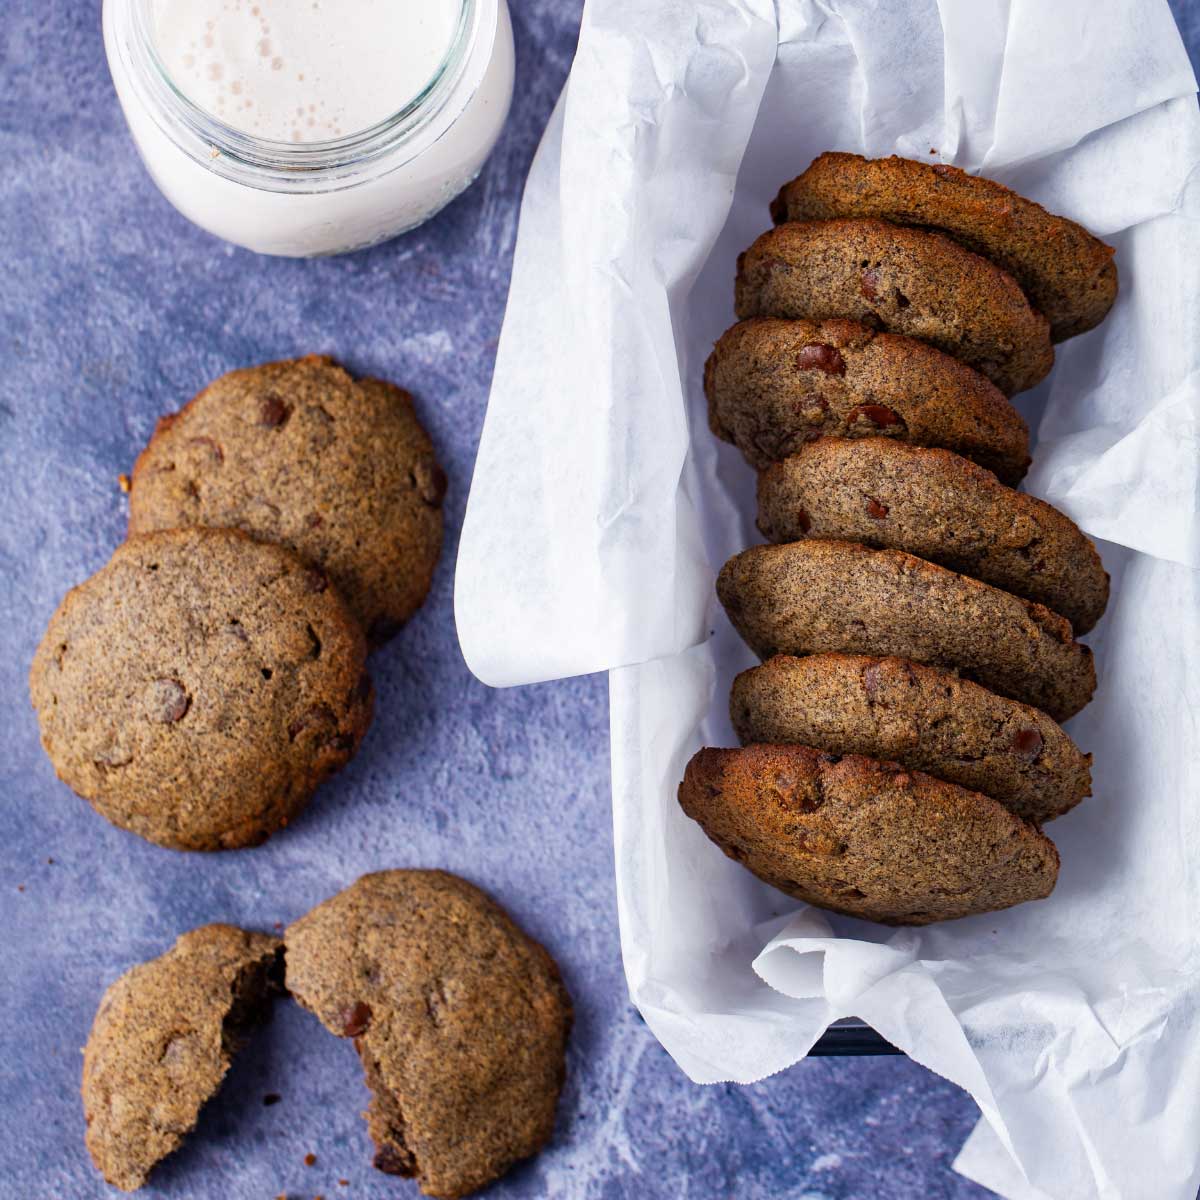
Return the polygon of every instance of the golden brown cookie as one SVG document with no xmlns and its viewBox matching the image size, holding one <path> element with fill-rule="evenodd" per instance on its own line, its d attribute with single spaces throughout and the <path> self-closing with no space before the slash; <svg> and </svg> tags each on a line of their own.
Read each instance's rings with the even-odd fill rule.
<svg viewBox="0 0 1200 1200">
<path fill-rule="evenodd" d="M 992 260 L 1016 279 L 1035 306 L 1050 322 L 1053 340 L 1060 341 L 1095 327 L 1110 310 L 1117 292 L 1117 276 L 1112 249 L 1071 220 L 1051 213 L 998 183 L 943 164 L 932 165 L 898 157 L 871 160 L 852 154 L 830 152 L 820 155 L 804 173 L 783 187 L 770 209 L 776 222 L 851 217 L 880 218 L 901 224 L 943 230 L 971 250 Z"/>
<path fill-rule="evenodd" d="M 556 1104 L 565 1074 L 565 1045 L 572 1019 L 571 1004 L 554 961 L 490 899 L 467 881 L 439 871 L 394 870 L 367 875 L 290 926 L 285 933 L 288 989 L 337 1036 L 353 1037 L 373 1096 L 367 1117 L 380 1171 L 416 1178 L 426 1195 L 462 1197 L 492 1182 L 516 1162 L 539 1151 L 552 1134 Z"/>
<path fill-rule="evenodd" d="M 900 657 L 953 669 L 998 693 L 1036 706 L 1062 722 L 1087 704 L 1096 685 L 1091 650 L 1072 639 L 1069 622 L 1046 608 L 899 551 L 872 549 L 857 543 L 832 540 L 807 540 L 789 544 L 752 547 L 728 560 L 717 579 L 717 594 L 741 637 L 764 659 L 776 654 L 801 655 L 831 651 Z"/>
<path fill-rule="evenodd" d="M 1029 464 L 1029 434 L 1025 422 L 999 390 L 982 375 L 931 346 L 914 339 L 876 331 L 858 322 L 838 319 L 818 321 L 752 318 L 732 326 L 718 341 L 704 368 L 710 425 L 715 435 L 738 446 L 751 464 L 759 469 L 788 456 L 817 436 L 886 437 L 915 445 L 945 447 L 980 463 L 1010 485 L 1021 481 Z"/>
<path fill-rule="evenodd" d="M 829 753 L 862 755 L 896 762 L 997 799 L 1017 815 L 1038 825 L 1071 809 L 1091 792 L 1090 755 L 1082 753 L 1063 729 L 1038 709 L 993 693 L 946 670 L 921 665 L 905 659 L 829 653 L 799 658 L 781 655 L 736 676 L 729 705 L 733 725 L 742 743 L 803 744 Z"/>
<path fill-rule="evenodd" d="M 443 537 L 442 501 L 447 482 L 406 391 L 377 379 L 355 380 L 329 358 L 311 356 L 231 372 L 215 381 L 177 413 L 164 418 L 132 471 L 129 533 L 196 525 L 238 528 L 261 539 L 284 544 L 329 574 L 376 646 L 396 632 L 426 598 Z"/>
<path fill-rule="evenodd" d="M 366 643 L 358 624 L 325 576 L 283 547 L 258 542 L 237 531 L 194 528 L 134 536 L 91 578 L 68 593 L 52 618 L 33 661 L 29 682 L 45 748 L 61 779 L 116 825 L 175 849 L 218 850 L 258 844 L 300 811 L 318 785 L 353 756 L 370 722 L 374 691 L 365 670 Z"/>
<path fill-rule="evenodd" d="M 990 798 L 900 766 L 857 756 L 836 757 L 804 746 L 753 745 L 740 749 L 702 749 L 690 761 L 678 793 L 681 807 L 727 855 L 776 888 L 812 905 L 891 925 L 918 925 L 1001 909 L 1050 895 L 1057 878 L 1059 855 L 1048 838 Z"/>
<path fill-rule="evenodd" d="M 948 451 L 915 447 L 884 438 L 861 439 L 823 438 L 800 447 L 795 455 L 760 473 L 758 489 L 758 527 L 770 541 L 786 542 L 808 537 L 857 541 L 870 546 L 903 550 L 1044 605 L 1068 618 L 1077 634 L 1089 631 L 1106 609 L 1109 580 L 1093 544 L 1069 518 L 1045 502 L 1002 485 L 990 472 Z"/>
<path fill-rule="evenodd" d="M 891 332 L 922 339 L 980 371 L 1008 396 L 1035 386 L 1050 371 L 1054 358 L 1047 321 L 1032 308 L 1015 280 L 1002 269 L 942 234 L 866 218 L 788 223 L 762 234 L 738 260 L 735 309 L 740 319 L 758 316 L 818 320 L 840 317 L 855 319 Z"/>
<path fill-rule="evenodd" d="M 268 1015 L 273 994 L 280 991 L 282 943 L 276 938 L 215 923 L 184 933 L 165 954 L 129 969 L 105 991 L 84 1050 L 82 1097 L 87 1126 L 86 1143 L 94 1164 L 109 1183 L 127 1192 L 142 1187 L 155 1164 L 176 1149 L 195 1125 L 202 1105 L 216 1092 L 250 1029 Z"/>
</svg>

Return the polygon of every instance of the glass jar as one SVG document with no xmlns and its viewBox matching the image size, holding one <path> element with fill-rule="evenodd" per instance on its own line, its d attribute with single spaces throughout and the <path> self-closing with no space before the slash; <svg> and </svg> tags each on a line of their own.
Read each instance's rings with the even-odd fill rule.
<svg viewBox="0 0 1200 1200">
<path fill-rule="evenodd" d="M 155 48 L 149 0 L 105 0 L 103 20 L 106 50 L 116 90 L 141 157 L 166 199 L 193 222 L 222 238 L 260 253 L 300 257 L 346 252 L 384 241 L 427 220 L 472 183 L 500 134 L 512 97 L 514 56 L 511 25 L 506 0 L 464 0 L 450 49 L 424 89 L 400 110 L 372 126 L 331 140 L 297 143 L 261 139 L 230 126 L 192 102 L 168 75 Z"/>
</svg>

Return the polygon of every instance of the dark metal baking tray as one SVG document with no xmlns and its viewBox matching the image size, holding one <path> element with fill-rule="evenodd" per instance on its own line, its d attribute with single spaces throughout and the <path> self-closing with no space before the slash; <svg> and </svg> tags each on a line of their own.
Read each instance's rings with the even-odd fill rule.
<svg viewBox="0 0 1200 1200">
<path fill-rule="evenodd" d="M 856 1018 L 847 1018 L 834 1023 L 828 1028 L 809 1052 L 810 1056 L 845 1056 L 894 1055 L 903 1053 L 864 1022 Z"/>
</svg>

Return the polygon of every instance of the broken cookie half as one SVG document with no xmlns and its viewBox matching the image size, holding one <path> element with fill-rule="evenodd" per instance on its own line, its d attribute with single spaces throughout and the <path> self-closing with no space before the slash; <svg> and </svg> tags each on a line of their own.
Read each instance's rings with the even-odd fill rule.
<svg viewBox="0 0 1200 1200">
<path fill-rule="evenodd" d="M 274 994 L 281 990 L 282 943 L 274 937 L 214 923 L 185 933 L 162 956 L 130 968 L 108 988 L 98 1009 L 84 1053 L 82 1093 L 87 1128 L 86 1142 L 93 1161 L 109 1183 L 127 1192 L 142 1187 L 154 1165 L 177 1148 L 196 1124 L 201 1107 L 217 1090 L 250 1029 L 266 1018 Z"/>
<path fill-rule="evenodd" d="M 290 926 L 285 933 L 287 989 L 335 1035 L 353 1038 L 373 1097 L 367 1115 L 379 1170 L 416 1178 L 426 1195 L 449 1198 L 464 1196 L 490 1183 L 516 1162 L 539 1151 L 552 1134 L 556 1105 L 565 1075 L 565 1046 L 572 1019 L 571 1003 L 553 959 L 482 892 L 462 879 L 439 871 L 396 870 L 367 875 Z"/>
</svg>

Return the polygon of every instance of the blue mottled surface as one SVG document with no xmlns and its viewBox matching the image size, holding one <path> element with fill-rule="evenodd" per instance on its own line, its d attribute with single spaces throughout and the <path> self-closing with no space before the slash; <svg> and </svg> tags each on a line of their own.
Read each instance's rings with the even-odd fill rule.
<svg viewBox="0 0 1200 1200">
<path fill-rule="evenodd" d="M 628 1005 L 619 956 L 612 877 L 605 680 L 594 678 L 493 693 L 469 677 L 457 649 L 451 610 L 452 563 L 502 315 L 523 177 L 573 54 L 579 4 L 565 0 L 514 0 L 519 80 L 513 119 L 479 183 L 430 224 L 398 242 L 348 258 L 310 262 L 268 261 L 218 243 L 187 224 L 161 198 L 138 163 L 108 82 L 95 4 L 69 0 L 8 0 L 0 27 L 0 557 L 0 947 L 0 1197 L 84 1198 L 108 1193 L 85 1156 L 77 1088 L 82 1046 L 101 990 L 130 963 L 162 952 L 182 929 L 216 919 L 266 928 L 291 920 L 365 871 L 395 865 L 443 865 L 487 887 L 558 957 L 576 1001 L 577 1023 L 558 1132 L 548 1151 L 492 1189 L 494 1197 L 736 1197 L 805 1200 L 983 1196 L 948 1168 L 977 1114 L 969 1097 L 904 1059 L 811 1061 L 755 1087 L 694 1087 L 676 1070 Z M 39 747 L 24 674 L 43 625 L 65 590 L 102 564 L 124 533 L 124 501 L 115 484 L 162 414 L 230 367 L 311 351 L 332 352 L 354 369 L 393 378 L 414 390 L 451 478 L 447 550 L 428 606 L 372 663 L 379 691 L 376 722 L 360 756 L 286 833 L 253 852 L 191 857 L 158 849 L 110 827 L 57 782 Z M 158 1170 L 148 1194 L 196 1198 L 416 1196 L 415 1186 L 374 1173 L 359 1111 L 367 1099 L 354 1053 L 292 1004 L 281 1004 L 271 1025 L 239 1062 L 187 1146 Z M 1177 7 L 1193 48 L 1200 37 L 1200 4 L 1182 0 Z"/>
</svg>

